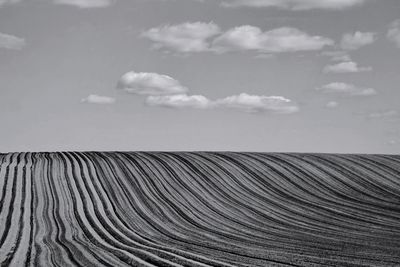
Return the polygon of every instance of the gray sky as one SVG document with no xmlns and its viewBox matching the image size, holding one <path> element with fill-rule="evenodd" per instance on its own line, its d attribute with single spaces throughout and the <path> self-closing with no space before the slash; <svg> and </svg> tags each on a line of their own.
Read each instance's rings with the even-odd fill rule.
<svg viewBox="0 0 400 267">
<path fill-rule="evenodd" d="M 400 153 L 400 2 L 396 0 L 225 0 L 128 0 L 0 0 L 0 151 L 111 150 L 208 150 L 373 153 Z"/>
</svg>

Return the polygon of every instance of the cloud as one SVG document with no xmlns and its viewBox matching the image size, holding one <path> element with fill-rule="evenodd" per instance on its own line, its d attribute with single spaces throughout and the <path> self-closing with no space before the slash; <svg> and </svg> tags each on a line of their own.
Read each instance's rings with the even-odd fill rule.
<svg viewBox="0 0 400 267">
<path fill-rule="evenodd" d="M 329 65 L 324 68 L 323 72 L 326 73 L 352 73 L 363 72 L 372 71 L 372 67 L 359 67 L 357 63 L 352 61 L 349 61 L 345 62 L 341 62 L 333 65 Z"/>
<path fill-rule="evenodd" d="M 0 0 L 0 7 L 3 5 L 17 3 L 21 1 L 22 0 Z"/>
<path fill-rule="evenodd" d="M 300 109 L 291 101 L 281 96 L 263 96 L 251 95 L 244 93 L 239 95 L 235 95 L 213 101 L 202 95 L 190 95 L 184 94 L 160 96 L 148 96 L 145 103 L 150 106 L 158 106 L 172 108 L 188 108 L 203 109 L 226 108 L 238 110 L 251 113 L 263 112 L 278 113 L 283 113 L 287 114 L 296 112 Z"/>
<path fill-rule="evenodd" d="M 374 112 L 367 114 L 367 118 L 370 119 L 375 119 L 392 118 L 400 118 L 400 114 L 399 111 L 395 110 L 382 110 L 380 111 Z"/>
<path fill-rule="evenodd" d="M 188 22 L 177 25 L 170 25 L 162 26 L 150 29 L 142 34 L 142 36 L 151 40 L 155 43 L 154 47 L 158 49 L 163 48 L 168 48 L 180 52 L 201 52 L 210 50 L 208 39 L 220 33 L 220 27 L 212 22 L 207 23 L 201 22 Z"/>
<path fill-rule="evenodd" d="M 395 21 L 391 24 L 387 33 L 387 38 L 392 41 L 400 48 L 400 19 Z"/>
<path fill-rule="evenodd" d="M 352 96 L 369 96 L 376 95 L 377 93 L 376 89 L 370 88 L 358 87 L 352 84 L 345 83 L 341 82 L 334 82 L 321 86 L 323 87 L 315 88 L 319 91 L 321 91 L 325 93 L 337 93 Z"/>
<path fill-rule="evenodd" d="M 1 33 L 0 34 L 0 48 L 10 49 L 14 50 L 18 50 L 22 49 L 25 45 L 26 43 L 24 39 L 12 35 Z"/>
<path fill-rule="evenodd" d="M 342 36 L 341 44 L 341 48 L 347 50 L 356 50 L 364 46 L 371 44 L 376 40 L 375 35 L 375 33 L 369 32 L 362 32 L 358 31 L 354 33 L 347 33 Z"/>
<path fill-rule="evenodd" d="M 116 1 L 114 0 L 54 0 L 55 5 L 56 4 L 69 5 L 75 6 L 81 8 L 100 8 L 107 7 L 111 5 Z"/>
<path fill-rule="evenodd" d="M 325 51 L 321 52 L 321 55 L 330 57 L 331 61 L 351 61 L 351 58 L 347 51 Z"/>
<path fill-rule="evenodd" d="M 195 95 L 179 94 L 177 95 L 155 96 L 149 96 L 146 100 L 146 104 L 152 106 L 160 106 L 174 108 L 191 108 L 204 109 L 212 107 L 212 102 L 207 98 L 201 95 Z"/>
<path fill-rule="evenodd" d="M 127 91 L 125 92 L 141 95 L 166 95 L 181 94 L 186 93 L 188 89 L 181 85 L 179 81 L 169 76 L 155 73 L 137 72 L 132 71 L 123 75 L 120 79 L 116 88 L 121 89 Z"/>
<path fill-rule="evenodd" d="M 306 51 L 319 50 L 326 46 L 333 45 L 334 42 L 330 39 L 319 36 L 311 36 L 306 33 L 294 28 L 286 27 L 278 28 L 268 31 L 263 32 L 260 28 L 254 26 L 247 25 L 241 26 L 230 29 L 214 40 L 214 48 L 219 51 L 252 50 L 267 53 L 294 52 L 299 51 Z"/>
<path fill-rule="evenodd" d="M 225 98 L 216 100 L 214 104 L 216 107 L 220 107 L 234 109 L 252 113 L 260 112 L 282 113 L 286 114 L 298 112 L 299 108 L 290 100 L 281 96 L 265 96 L 251 95 L 244 93 L 240 93 L 242 94 L 230 96 Z"/>
<path fill-rule="evenodd" d="M 115 98 L 104 96 L 97 95 L 93 94 L 92 94 L 87 97 L 82 99 L 81 100 L 82 103 L 99 104 L 113 104 L 116 102 Z"/>
<path fill-rule="evenodd" d="M 334 10 L 348 8 L 353 6 L 362 4 L 366 2 L 366 0 L 226 0 L 222 2 L 222 6 L 229 7 L 274 7 L 283 9 L 296 10 L 324 9 L 332 9 Z"/>
<path fill-rule="evenodd" d="M 339 104 L 339 103 L 335 101 L 331 101 L 327 103 L 326 106 L 328 108 L 336 108 Z"/>
<path fill-rule="evenodd" d="M 154 42 L 153 47 L 157 49 L 165 48 L 184 53 L 193 52 L 214 52 L 218 53 L 230 51 L 251 50 L 266 53 L 290 52 L 320 50 L 325 46 L 329 46 L 334 44 L 333 40 L 319 36 L 312 36 L 304 32 L 294 28 L 286 27 L 278 28 L 263 32 L 260 28 L 248 25 L 239 26 L 222 32 L 219 26 L 213 23 L 195 22 L 192 23 L 188 22 L 183 24 L 162 26 L 150 29 L 141 34 L 142 36 L 151 40 Z"/>
</svg>

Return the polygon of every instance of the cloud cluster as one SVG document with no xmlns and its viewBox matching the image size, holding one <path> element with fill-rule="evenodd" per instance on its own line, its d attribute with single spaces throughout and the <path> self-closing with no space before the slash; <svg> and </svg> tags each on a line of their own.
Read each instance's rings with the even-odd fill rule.
<svg viewBox="0 0 400 267">
<path fill-rule="evenodd" d="M 87 97 L 82 99 L 81 100 L 82 103 L 97 104 L 113 104 L 116 102 L 115 98 L 110 97 L 106 96 L 102 96 L 94 94 L 92 94 Z"/>
<path fill-rule="evenodd" d="M 376 95 L 377 91 L 373 88 L 359 87 L 352 84 L 340 82 L 334 82 L 332 83 L 326 84 L 320 87 L 316 88 L 319 91 L 326 93 L 334 93 L 351 96 L 369 96 Z"/>
<path fill-rule="evenodd" d="M 341 43 L 341 48 L 345 50 L 356 50 L 364 46 L 374 43 L 376 39 L 375 37 L 375 33 L 371 32 L 362 32 L 358 31 L 354 33 L 347 33 L 342 36 Z"/>
<path fill-rule="evenodd" d="M 305 51 L 321 50 L 323 47 L 333 45 L 335 41 L 321 36 L 313 36 L 295 28 L 286 27 L 278 28 L 267 31 L 263 31 L 259 28 L 254 26 L 248 25 L 239 26 L 222 32 L 219 26 L 213 23 L 195 22 L 187 22 L 176 25 L 166 25 L 149 29 L 142 34 L 142 36 L 149 39 L 154 42 L 153 47 L 158 49 L 162 48 L 166 48 L 185 53 L 188 52 L 197 52 L 212 51 L 217 53 L 231 51 L 256 51 L 264 53 L 273 53 Z"/>
<path fill-rule="evenodd" d="M 344 62 L 340 62 L 336 64 L 331 65 L 327 65 L 323 70 L 324 73 L 350 73 L 365 72 L 372 71 L 372 67 L 360 67 L 356 62 L 350 61 L 346 61 Z"/>
<path fill-rule="evenodd" d="M 282 113 L 293 113 L 299 110 L 296 104 L 290 100 L 281 96 L 265 96 L 251 95 L 244 93 L 215 100 L 211 100 L 202 95 L 187 95 L 188 88 L 182 86 L 178 80 L 166 75 L 154 73 L 135 72 L 131 71 L 123 75 L 119 80 L 117 88 L 121 89 L 129 93 L 147 96 L 145 103 L 150 106 L 154 106 L 183 109 L 184 108 L 205 109 L 222 108 L 235 109 L 252 113 L 259 112 Z"/>
<path fill-rule="evenodd" d="M 18 50 L 22 49 L 25 45 L 26 41 L 22 38 L 21 38 L 11 35 L 3 33 L 0 33 L 0 48 L 16 50 Z"/>
<path fill-rule="evenodd" d="M 387 33 L 387 38 L 392 41 L 400 48 L 400 19 L 395 21 L 391 24 Z"/>
<path fill-rule="evenodd" d="M 129 93 L 137 94 L 142 95 L 166 95 L 181 94 L 187 92 L 187 88 L 181 85 L 179 81 L 169 76 L 155 73 L 139 72 L 130 71 L 122 76 L 118 82 L 117 88 L 124 90 Z"/>
<path fill-rule="evenodd" d="M 363 4 L 367 0 L 224 0 L 222 3 L 223 6 L 228 7 L 274 7 L 283 9 L 298 10 L 323 9 L 342 9 L 351 7 L 356 5 Z"/>
</svg>

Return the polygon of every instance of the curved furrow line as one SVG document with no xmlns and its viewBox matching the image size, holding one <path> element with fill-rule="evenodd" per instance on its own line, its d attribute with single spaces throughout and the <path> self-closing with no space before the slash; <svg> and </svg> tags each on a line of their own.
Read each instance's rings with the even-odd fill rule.
<svg viewBox="0 0 400 267">
<path fill-rule="evenodd" d="M 112 254 L 127 265 L 144 266 L 155 266 L 143 260 L 126 250 L 120 242 L 110 234 L 104 226 L 98 219 L 95 213 L 97 203 L 94 203 L 92 198 L 87 190 L 86 178 L 82 177 L 82 170 L 79 162 L 76 162 L 71 153 L 63 153 L 62 156 L 65 157 L 67 164 L 67 171 L 69 179 L 67 180 L 75 196 L 74 203 L 77 210 L 76 217 L 80 223 L 81 228 L 84 228 L 86 234 L 90 236 L 90 240 L 97 246 L 107 251 Z"/>
<path fill-rule="evenodd" d="M 112 220 L 113 214 L 109 212 L 111 206 L 104 196 L 105 194 L 98 184 L 94 183 L 97 181 L 97 175 L 94 175 L 93 171 L 93 167 L 88 167 L 92 164 L 83 156 L 78 160 L 79 155 L 73 155 L 77 157 L 76 159 L 85 164 L 80 165 L 87 172 L 84 176 L 90 177 L 89 181 L 91 181 L 95 192 L 92 196 L 96 196 L 100 199 L 96 199 L 95 203 L 101 203 L 103 207 L 95 209 L 96 214 L 100 221 L 106 226 L 108 231 L 123 244 L 125 245 L 125 249 L 147 261 L 151 262 L 157 265 L 161 264 L 165 266 L 175 266 L 174 262 L 168 260 L 175 260 L 175 258 L 171 257 L 172 255 L 163 254 L 164 259 L 155 254 L 162 254 L 160 251 L 154 250 L 151 253 L 148 247 L 142 245 L 134 241 L 127 236 L 122 225 L 115 220 Z M 181 258 L 179 263 L 183 263 Z M 171 259 L 167 260 L 167 257 Z M 101 212 L 96 212 L 99 210 Z"/>
<path fill-rule="evenodd" d="M 136 225 L 129 224 L 129 227 L 136 231 L 142 231 L 136 234 L 141 237 L 143 242 L 152 242 L 152 244 L 157 244 L 157 248 L 161 248 L 162 250 L 171 252 L 177 255 L 179 255 L 207 265 L 218 266 L 231 266 L 228 264 L 220 262 L 213 259 L 209 259 L 197 254 L 191 253 L 186 251 L 178 250 L 169 246 L 159 245 L 160 241 L 150 240 L 154 235 L 148 236 L 151 232 L 155 231 L 163 234 L 167 234 L 166 230 L 155 225 L 159 223 L 154 222 L 154 217 L 149 216 L 143 208 L 144 207 L 136 206 L 141 200 L 131 201 L 137 197 L 134 195 L 142 195 L 142 192 L 132 192 L 128 189 L 129 185 L 126 184 L 122 185 L 118 180 L 118 184 L 114 185 L 112 190 L 115 190 L 121 187 L 121 191 L 117 191 L 123 194 L 113 194 L 109 196 L 115 197 L 124 195 L 126 204 L 122 207 L 130 206 L 135 213 L 131 214 L 125 209 L 120 215 L 127 219 L 125 223 L 127 224 L 133 220 L 142 220 L 142 223 L 140 227 Z M 112 176 L 118 174 L 118 177 L 123 178 L 119 180 L 127 180 L 129 183 L 138 178 L 138 174 L 134 174 L 128 170 L 124 170 L 125 166 L 116 164 L 116 168 L 122 173 L 117 173 L 115 168 L 111 167 L 113 173 Z M 107 159 L 111 158 L 109 155 Z M 119 203 L 121 202 L 117 201 L 115 202 Z"/>
<path fill-rule="evenodd" d="M 153 218 L 158 220 L 157 221 L 153 221 L 153 225 L 157 224 L 158 230 L 164 234 L 175 239 L 183 240 L 185 242 L 192 242 L 193 238 L 190 240 L 186 240 L 188 236 L 200 238 L 204 241 L 204 234 L 199 234 L 195 231 L 190 228 L 198 226 L 194 220 L 192 219 L 173 203 L 174 202 L 165 198 L 165 192 L 159 192 L 152 196 L 149 195 L 149 198 L 162 198 L 158 201 L 153 201 L 153 203 L 159 202 L 159 205 L 164 204 L 164 206 L 159 206 L 158 211 L 162 214 Z M 148 169 L 144 164 L 144 162 L 141 162 L 142 166 L 136 165 L 142 172 L 141 176 L 146 177 L 150 171 L 150 177 L 154 178 L 157 177 L 155 174 L 151 174 L 151 169 L 155 168 Z M 143 189 L 149 189 L 148 187 L 146 188 L 146 184 L 142 184 L 141 188 L 135 188 L 139 191 Z M 176 217 L 184 217 L 183 223 L 188 226 L 183 226 L 181 220 L 177 221 Z M 202 243 L 202 247 L 207 246 L 214 244 L 216 240 L 208 242 L 211 244 L 206 244 Z M 138 195 L 141 196 L 150 193 L 148 192 L 143 192 Z M 219 254 L 224 252 L 219 249 Z M 159 217 L 163 219 L 163 221 L 159 221 Z M 213 238 L 213 236 L 209 234 L 209 238 Z M 143 155 L 139 159 L 143 160 Z M 150 212 L 154 212 L 154 208 Z"/>
<path fill-rule="evenodd" d="M 111 200 L 110 195 L 116 195 L 112 187 L 106 188 L 112 192 L 107 193 L 106 189 L 101 182 L 102 179 L 99 179 L 105 197 L 108 201 L 105 202 L 107 207 L 106 210 L 110 212 L 107 215 L 110 220 L 113 224 L 122 233 L 126 236 L 132 244 L 153 253 L 182 265 L 189 266 L 209 266 L 203 263 L 195 261 L 195 259 L 188 259 L 177 254 L 172 253 L 164 246 L 160 246 L 153 242 L 149 239 L 142 237 L 129 228 L 129 226 L 122 220 L 120 215 L 116 211 L 115 206 Z M 96 161 L 93 159 L 93 166 L 97 166 L 92 169 L 101 174 L 95 177 L 107 177 L 102 170 L 101 165 L 96 165 Z"/>
</svg>

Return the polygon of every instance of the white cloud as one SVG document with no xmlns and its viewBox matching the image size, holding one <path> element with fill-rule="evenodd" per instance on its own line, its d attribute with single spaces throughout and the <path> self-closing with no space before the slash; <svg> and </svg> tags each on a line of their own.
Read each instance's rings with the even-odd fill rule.
<svg viewBox="0 0 400 267">
<path fill-rule="evenodd" d="M 259 112 L 284 113 L 288 114 L 298 112 L 299 110 L 298 106 L 296 105 L 290 100 L 281 96 L 265 96 L 251 95 L 244 93 L 240 93 L 242 94 L 230 96 L 225 98 L 216 100 L 214 105 L 218 107 L 237 109 L 243 111 L 252 113 Z"/>
<path fill-rule="evenodd" d="M 107 7 L 111 5 L 116 1 L 114 0 L 54 0 L 54 3 L 57 4 L 70 5 L 75 6 L 81 8 L 100 8 Z"/>
<path fill-rule="evenodd" d="M 347 33 L 342 36 L 341 45 L 342 49 L 349 50 L 355 50 L 367 45 L 371 44 L 376 40 L 375 35 L 375 33 L 369 32 L 362 32 L 358 31 L 354 33 Z"/>
<path fill-rule="evenodd" d="M 124 90 L 130 93 L 142 95 L 165 95 L 182 94 L 187 92 L 187 88 L 181 85 L 179 81 L 169 76 L 155 73 L 137 72 L 132 71 L 123 75 L 119 80 L 117 88 Z"/>
<path fill-rule="evenodd" d="M 356 5 L 363 4 L 367 0 L 226 0 L 222 2 L 222 6 L 229 7 L 275 7 L 283 9 L 298 10 L 321 9 L 342 9 L 351 7 Z"/>
<path fill-rule="evenodd" d="M 212 107 L 212 102 L 207 98 L 201 95 L 193 95 L 179 94 L 177 95 L 154 96 L 149 96 L 146 100 L 146 104 L 153 106 L 160 106 L 174 108 L 191 108 L 204 109 Z"/>
<path fill-rule="evenodd" d="M 87 97 L 82 99 L 81 101 L 82 103 L 99 104 L 113 104 L 116 102 L 115 98 L 110 97 L 106 96 L 103 96 L 92 94 Z"/>
<path fill-rule="evenodd" d="M 287 114 L 297 112 L 299 109 L 292 101 L 281 96 L 265 96 L 251 95 L 244 93 L 239 95 L 235 95 L 213 101 L 202 95 L 188 95 L 184 94 L 160 96 L 149 96 L 146 100 L 146 104 L 150 106 L 157 106 L 173 108 L 193 108 L 200 109 L 223 108 L 235 109 L 246 112 L 253 113 L 260 112 L 283 113 Z"/>
<path fill-rule="evenodd" d="M 18 50 L 22 49 L 25 45 L 26 44 L 24 39 L 12 35 L 1 33 L 0 34 L 0 48 Z"/>
<path fill-rule="evenodd" d="M 246 50 L 253 50 L 268 53 L 290 52 L 303 51 L 319 50 L 326 46 L 333 45 L 334 42 L 330 39 L 319 36 L 311 36 L 306 33 L 294 28 L 285 27 L 263 32 L 260 28 L 248 25 L 244 25 L 230 29 L 214 40 L 214 48 L 219 51 Z"/>
<path fill-rule="evenodd" d="M 387 38 L 392 41 L 400 48 L 400 19 L 395 21 L 390 25 L 390 27 L 387 33 Z"/>
<path fill-rule="evenodd" d="M 371 71 L 372 69 L 372 67 L 359 67 L 357 63 L 352 61 L 348 61 L 346 62 L 341 62 L 333 65 L 329 65 L 324 68 L 323 72 L 326 73 L 351 73 L 364 72 Z"/>
<path fill-rule="evenodd" d="M 328 108 L 336 108 L 339 104 L 339 103 L 335 101 L 331 101 L 327 103 L 326 106 Z"/>
<path fill-rule="evenodd" d="M 175 50 L 179 52 L 198 52 L 207 51 L 210 49 L 208 39 L 220 33 L 220 27 L 212 22 L 208 23 L 200 22 L 187 22 L 176 25 L 169 25 L 153 28 L 143 33 L 142 36 L 147 38 L 155 42 L 154 48 L 167 48 Z"/>
<path fill-rule="evenodd" d="M 336 93 L 353 96 L 369 96 L 376 95 L 377 93 L 376 89 L 370 88 L 358 87 L 352 84 L 345 83 L 341 82 L 334 82 L 321 86 L 323 87 L 315 88 L 318 90 L 327 93 Z"/>
</svg>

